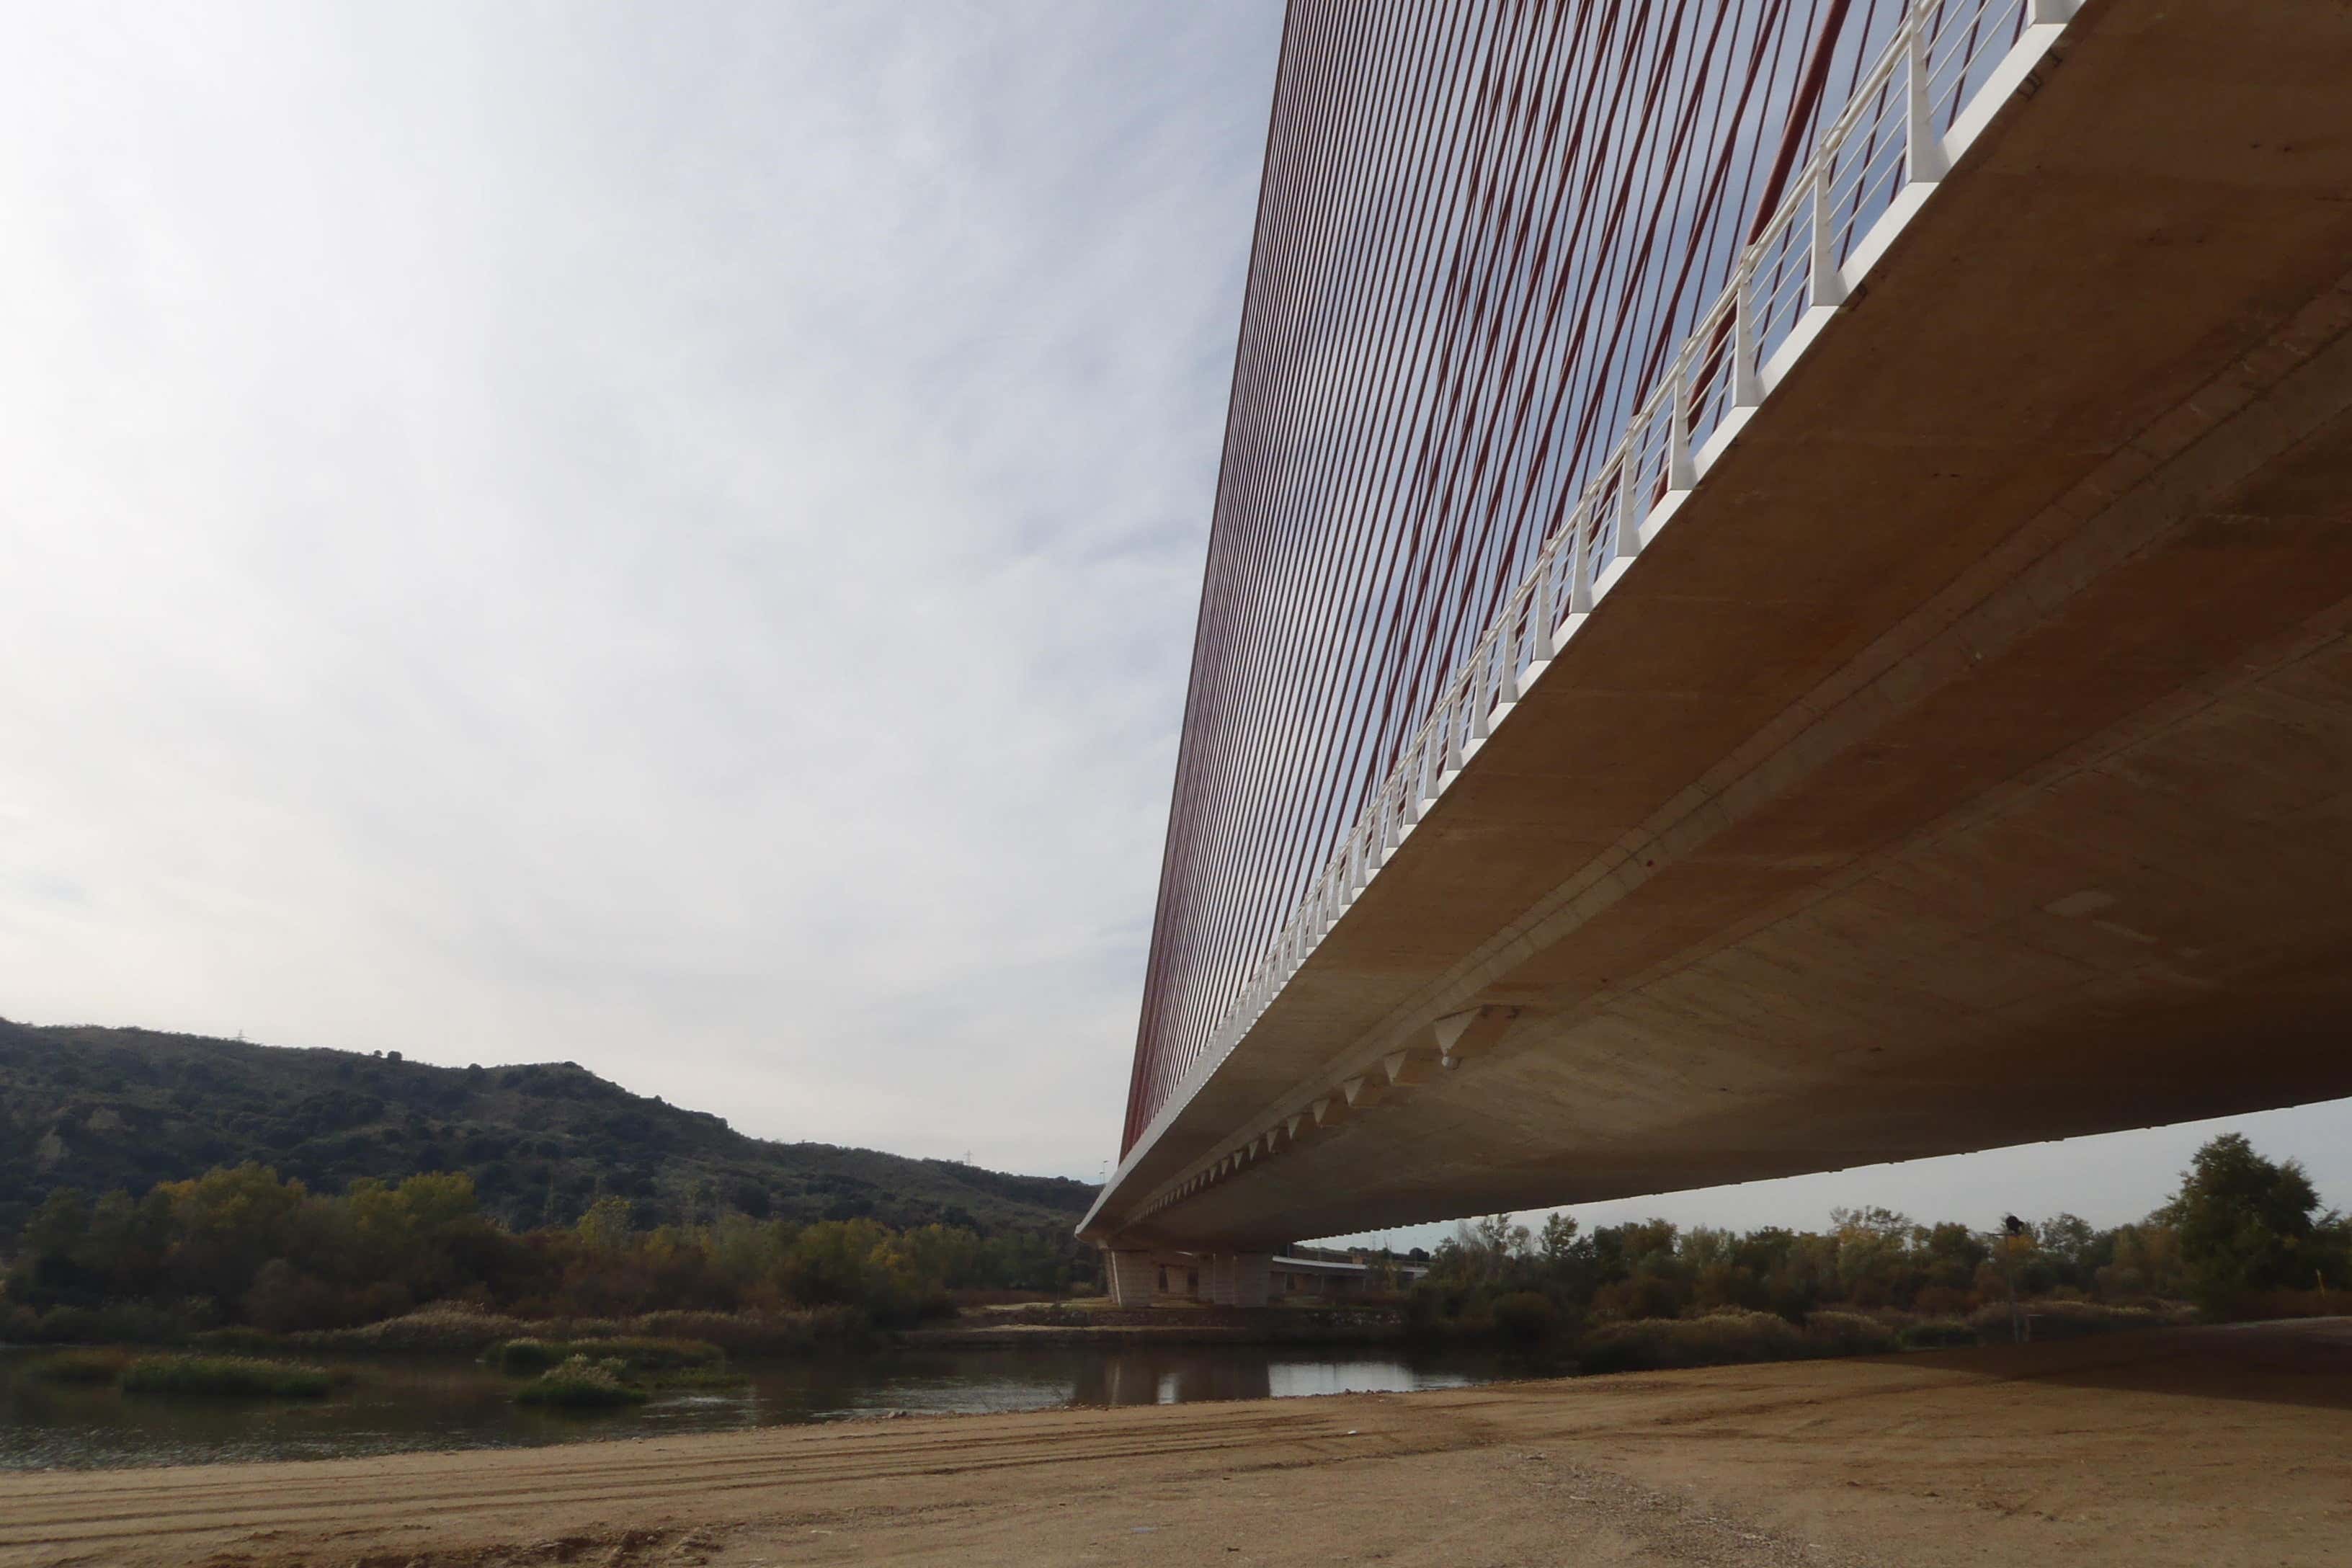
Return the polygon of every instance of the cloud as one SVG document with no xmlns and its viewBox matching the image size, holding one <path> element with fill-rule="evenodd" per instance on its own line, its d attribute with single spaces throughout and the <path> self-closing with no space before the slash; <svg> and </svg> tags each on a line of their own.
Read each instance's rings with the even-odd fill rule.
<svg viewBox="0 0 2352 1568">
<path fill-rule="evenodd" d="M 0 67 L 0 321 L 16 348 L 0 366 L 2 743 L 16 764 L 0 820 L 0 1009 L 29 1019 L 122 1021 L 467 1062 L 567 1058 L 758 1131 L 1092 1174 L 1117 1135 L 1279 20 L 1273 6 L 293 7 L 49 13 Z"/>
</svg>

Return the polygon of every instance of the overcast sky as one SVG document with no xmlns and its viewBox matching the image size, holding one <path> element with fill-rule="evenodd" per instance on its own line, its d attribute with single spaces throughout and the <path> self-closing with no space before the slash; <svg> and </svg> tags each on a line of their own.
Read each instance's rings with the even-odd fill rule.
<svg viewBox="0 0 2352 1568">
<path fill-rule="evenodd" d="M 5 5 L 0 132 L 0 1014 L 28 1022 L 129 1024 L 463 1063 L 565 1059 L 761 1133 L 1094 1177 L 1112 1151 L 1123 1100 L 1280 19 L 1275 3 L 566 5 Z M 2136 1215 L 2162 1194 L 2195 1135 L 2181 1131 L 1629 1207 L 1810 1224 L 1840 1201 Z M 2352 1201 L 2352 1111 L 2341 1106 L 2256 1122 L 2263 1146 L 2307 1158 L 2336 1203 Z"/>
</svg>

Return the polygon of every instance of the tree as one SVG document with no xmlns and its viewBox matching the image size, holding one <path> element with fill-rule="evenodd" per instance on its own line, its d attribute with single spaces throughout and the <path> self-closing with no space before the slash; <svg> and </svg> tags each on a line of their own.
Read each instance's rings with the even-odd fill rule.
<svg viewBox="0 0 2352 1568">
<path fill-rule="evenodd" d="M 227 1304 L 241 1299 L 262 1264 L 287 1252 L 289 1227 L 308 1195 L 303 1183 L 279 1180 L 276 1170 L 250 1162 L 232 1168 L 215 1168 L 190 1181 L 160 1184 L 159 1190 L 167 1193 L 177 1237 L 173 1265 L 194 1292 Z"/>
<path fill-rule="evenodd" d="M 1963 1224 L 1944 1221 L 1928 1228 L 1923 1246 L 1927 1286 L 1952 1291 L 1963 1291 L 1970 1287 L 1979 1268 L 1990 1258 L 1990 1250 L 1981 1238 Z"/>
<path fill-rule="evenodd" d="M 2252 1292 L 2307 1285 L 2316 1267 L 2313 1247 L 2318 1196 L 2299 1162 L 2273 1163 L 2258 1154 L 2242 1134 L 2216 1136 L 2198 1150 L 2176 1195 L 2161 1213 L 2178 1233 L 2180 1257 L 2190 1293 L 2203 1310 L 2217 1316 L 2235 1310 Z"/>
<path fill-rule="evenodd" d="M 104 1297 L 105 1279 L 87 1257 L 90 1217 L 89 1207 L 80 1192 L 62 1187 L 53 1190 L 24 1226 L 16 1264 L 7 1279 L 6 1296 L 11 1300 L 38 1305 L 66 1304 L 94 1305 Z"/>
<path fill-rule="evenodd" d="M 626 1199 L 607 1194 L 598 1198 L 581 1217 L 574 1228 L 582 1242 L 591 1249 L 603 1252 L 616 1252 L 626 1247 L 634 1231 L 634 1205 Z"/>
<path fill-rule="evenodd" d="M 1471 1257 L 1481 1277 L 1490 1281 L 1501 1279 L 1511 1262 L 1526 1257 L 1533 1244 L 1528 1226 L 1511 1225 L 1512 1215 L 1503 1212 L 1458 1226 L 1455 1239 Z"/>
<path fill-rule="evenodd" d="M 411 1175 L 400 1184 L 397 1194 L 409 1214 L 411 1224 L 418 1233 L 428 1236 L 476 1215 L 478 1202 L 472 1176 L 462 1172 L 452 1173 L 428 1172 Z"/>
<path fill-rule="evenodd" d="M 2112 1258 L 2114 1245 L 2113 1235 L 2100 1233 L 2086 1221 L 2073 1214 L 2063 1212 L 2035 1226 L 2037 1244 L 2055 1277 L 2065 1285 L 2085 1289 L 2095 1284 L 2097 1270 Z"/>
<path fill-rule="evenodd" d="M 2145 1223 L 2122 1225 L 2107 1236 L 2113 1261 L 2098 1269 L 2095 1279 L 2099 1291 L 2107 1296 L 2175 1296 L 2183 1289 L 2179 1234 L 2159 1214 Z"/>
</svg>

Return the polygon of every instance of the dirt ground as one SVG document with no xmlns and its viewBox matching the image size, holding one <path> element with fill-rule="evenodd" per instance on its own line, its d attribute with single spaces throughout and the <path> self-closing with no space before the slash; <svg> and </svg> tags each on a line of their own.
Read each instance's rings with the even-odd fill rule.
<svg viewBox="0 0 2352 1568">
<path fill-rule="evenodd" d="M 2352 1319 L 2157 1332 L 2044 1346 L 1501 1385 L 1435 1393 L 863 1422 L 749 1433 L 363 1460 L 0 1477 L 0 1563 L 233 1568 L 454 1568 L 457 1565 L 865 1563 L 1039 1564 L 2352 1564 Z"/>
</svg>

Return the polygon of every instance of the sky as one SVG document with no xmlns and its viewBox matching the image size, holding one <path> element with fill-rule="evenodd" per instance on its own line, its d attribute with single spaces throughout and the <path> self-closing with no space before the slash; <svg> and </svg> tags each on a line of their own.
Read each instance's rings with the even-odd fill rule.
<svg viewBox="0 0 2352 1568">
<path fill-rule="evenodd" d="M 1587 1228 L 1653 1218 L 1737 1230 L 1769 1226 L 1823 1230 L 1835 1209 L 1885 1206 L 1925 1224 L 1954 1219 L 1980 1230 L 1997 1228 L 2009 1214 L 2037 1222 L 2070 1212 L 2102 1228 L 2139 1220 L 2171 1196 L 2198 1146 L 2221 1132 L 2242 1132 L 2267 1158 L 2300 1161 L 2326 1206 L 2352 1211 L 2352 1101 L 2341 1100 L 2252 1114 L 1734 1185 L 1520 1213 L 1512 1221 L 1538 1231 L 1551 1212 L 1568 1213 Z M 1400 1227 L 1333 1240 L 1398 1248 L 1433 1247 L 1455 1232 L 1459 1222 Z"/>
<path fill-rule="evenodd" d="M 0 1015 L 26 1022 L 128 1025 L 467 1064 L 564 1059 L 759 1133 L 1094 1178 L 1112 1153 L 1122 1110 L 1280 24 L 1273 2 L 849 4 L 10 5 L 0 90 Z M 2178 1130 L 1601 1208 L 1744 1223 L 1815 1223 L 1839 1202 L 2133 1217 L 2161 1197 L 2196 1137 Z M 2352 1105 L 2234 1121 L 2352 1205 Z"/>
</svg>

